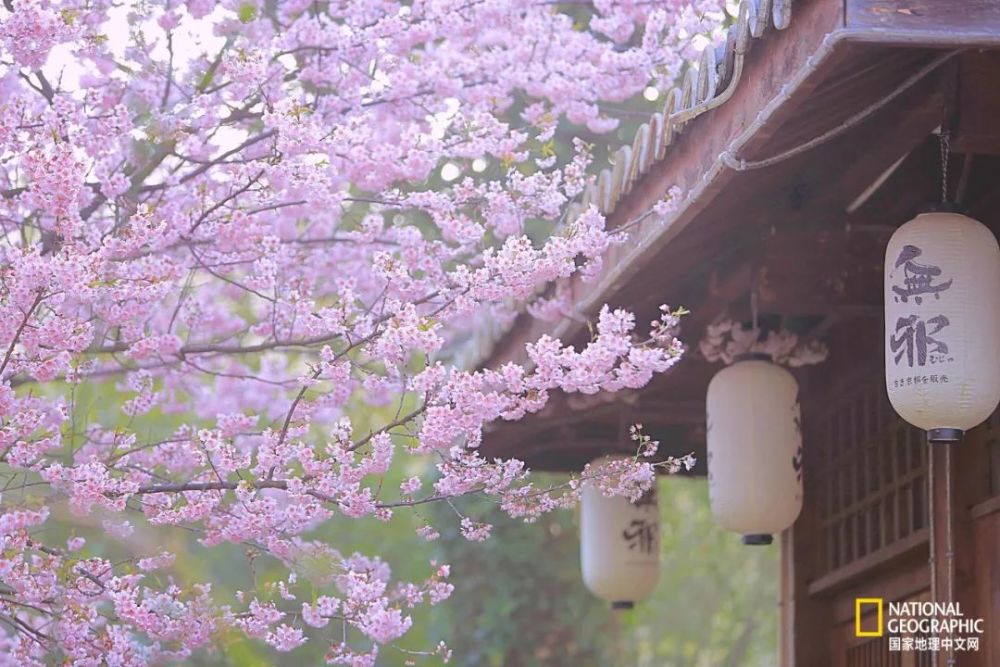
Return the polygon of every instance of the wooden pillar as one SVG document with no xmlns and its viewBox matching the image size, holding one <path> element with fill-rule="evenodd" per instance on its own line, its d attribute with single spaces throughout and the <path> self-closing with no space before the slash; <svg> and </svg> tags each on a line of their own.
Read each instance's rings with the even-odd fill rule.
<svg viewBox="0 0 1000 667">
<path fill-rule="evenodd" d="M 833 667 L 831 648 L 832 616 L 827 601 L 808 595 L 806 570 L 801 556 L 816 545 L 803 535 L 809 531 L 794 527 L 785 532 L 782 539 L 782 589 L 780 667 Z"/>
<path fill-rule="evenodd" d="M 831 644 L 832 616 L 829 605 L 825 599 L 810 595 L 808 585 L 817 575 L 817 545 L 822 543 L 821 534 L 822 526 L 814 495 L 806 491 L 802 513 L 794 525 L 781 535 L 781 626 L 780 667 L 832 667 L 831 656 Z"/>
<path fill-rule="evenodd" d="M 980 651 L 958 665 L 977 667 L 992 667 L 1000 664 L 1000 413 L 995 413 L 988 423 L 971 431 L 960 446 L 959 464 L 956 468 L 956 486 L 964 491 L 959 496 L 967 503 L 957 509 L 970 528 L 962 531 L 971 544 L 961 547 L 957 554 L 961 572 L 969 577 L 962 584 L 960 601 L 966 614 L 984 619 L 984 629 Z M 966 564 L 970 571 L 964 573 Z"/>
<path fill-rule="evenodd" d="M 978 657 L 978 665 L 1000 665 L 1000 496 L 996 496 L 992 501 L 978 506 L 974 511 L 975 561 L 975 580 L 974 593 L 977 605 L 977 614 L 984 619 L 984 629 L 983 642 Z"/>
<path fill-rule="evenodd" d="M 958 602 L 965 617 L 980 618 L 986 615 L 979 589 L 984 584 L 1000 585 L 1000 571 L 984 567 L 983 559 L 992 560 L 990 555 L 983 553 L 981 541 L 978 545 L 972 510 L 988 494 L 987 481 L 983 473 L 988 470 L 988 461 L 983 460 L 983 448 L 976 446 L 974 431 L 964 442 L 952 445 L 940 444 L 930 445 L 931 464 L 934 468 L 930 500 L 932 506 L 934 522 L 932 533 L 934 556 L 930 565 L 932 577 L 936 579 L 936 602 Z M 982 647 L 979 652 L 939 652 L 937 667 L 949 667 L 953 664 L 963 667 L 990 667 L 999 663 L 990 660 Z M 980 538 L 988 544 L 993 534 L 990 526 L 985 526 Z M 982 637 L 983 641 L 995 632 L 995 628 L 988 628 Z"/>
</svg>

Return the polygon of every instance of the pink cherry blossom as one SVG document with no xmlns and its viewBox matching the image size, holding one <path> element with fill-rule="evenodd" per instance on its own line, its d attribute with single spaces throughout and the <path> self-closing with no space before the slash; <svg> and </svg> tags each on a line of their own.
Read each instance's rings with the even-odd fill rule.
<svg viewBox="0 0 1000 667">
<path fill-rule="evenodd" d="M 630 312 L 605 307 L 595 314 L 591 340 L 575 345 L 545 335 L 525 347 L 525 362 L 478 369 L 465 363 L 483 325 L 506 327 L 521 313 L 547 320 L 578 316 L 568 281 L 598 277 L 607 251 L 623 238 L 593 205 L 568 218 L 568 206 L 594 177 L 591 149 L 575 132 L 611 132 L 621 120 L 609 109 L 676 81 L 687 57 L 725 36 L 721 0 L 647 2 L 604 0 L 573 10 L 542 0 L 310 3 L 17 0 L 0 6 L 0 394 L 0 458 L 6 466 L 0 508 L 0 610 L 18 623 L 0 627 L 1 664 L 149 665 L 182 663 L 233 631 L 278 651 L 293 651 L 307 641 L 323 641 L 330 664 L 368 666 L 412 628 L 415 607 L 444 602 L 454 590 L 447 565 L 432 563 L 421 581 L 401 581 L 378 554 L 359 554 L 325 528 L 333 518 L 390 522 L 426 503 L 478 496 L 527 521 L 576 503 L 581 479 L 595 479 L 604 492 L 636 497 L 650 487 L 658 470 L 675 471 L 691 460 L 651 461 L 656 444 L 636 432 L 636 457 L 587 469 L 562 486 L 539 488 L 522 460 L 487 460 L 478 450 L 491 423 L 525 418 L 546 408 L 552 396 L 639 389 L 679 360 L 678 311 L 665 308 L 656 323 L 638 323 Z M 167 533 L 191 535 L 192 549 L 246 548 L 282 575 L 244 593 L 187 579 Z M 459 528 L 470 541 L 485 541 L 492 529 L 463 508 Z M 668 216 L 680 195 L 673 191 L 652 213 Z M 400 485 L 384 482 L 394 469 L 416 470 Z M 440 526 L 424 525 L 413 539 L 436 540 Z M 449 648 L 432 644 L 423 654 L 448 660 Z M 127 558 L 103 557 L 121 545 Z"/>
</svg>

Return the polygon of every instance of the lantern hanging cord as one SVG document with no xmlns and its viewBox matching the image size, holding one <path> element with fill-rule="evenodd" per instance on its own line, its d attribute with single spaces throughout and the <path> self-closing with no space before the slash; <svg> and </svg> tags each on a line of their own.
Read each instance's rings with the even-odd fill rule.
<svg viewBox="0 0 1000 667">
<path fill-rule="evenodd" d="M 720 157 L 728 167 L 736 171 L 744 171 L 767 167 L 803 153 L 836 137 L 859 124 L 892 101 L 932 72 L 962 52 L 964 50 L 956 50 L 940 55 L 905 80 L 886 96 L 851 116 L 841 124 L 807 142 L 769 158 L 750 161 L 737 158 L 730 149 L 722 153 Z"/>
<path fill-rule="evenodd" d="M 942 129 L 939 137 L 941 161 L 941 199 L 942 203 L 948 203 L 948 169 L 950 150 L 950 138 L 947 130 Z"/>
</svg>

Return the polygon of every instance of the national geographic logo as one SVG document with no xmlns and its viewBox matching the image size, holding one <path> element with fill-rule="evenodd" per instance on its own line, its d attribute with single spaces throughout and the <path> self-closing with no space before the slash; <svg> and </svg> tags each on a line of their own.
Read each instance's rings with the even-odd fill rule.
<svg viewBox="0 0 1000 667">
<path fill-rule="evenodd" d="M 876 638 L 887 636 L 890 652 L 905 651 L 978 651 L 984 628 L 984 619 L 964 616 L 958 602 L 936 603 L 923 601 L 890 602 L 886 606 L 882 598 L 855 598 L 855 636 L 859 638 Z"/>
<path fill-rule="evenodd" d="M 857 598 L 855 605 L 855 633 L 856 637 L 882 637 L 884 633 L 883 612 L 884 606 L 882 598 Z M 871 623 L 868 622 L 869 629 L 864 629 L 863 617 L 866 612 L 870 614 L 874 607 L 875 613 L 874 619 L 875 623 L 874 629 L 871 629 Z"/>
</svg>

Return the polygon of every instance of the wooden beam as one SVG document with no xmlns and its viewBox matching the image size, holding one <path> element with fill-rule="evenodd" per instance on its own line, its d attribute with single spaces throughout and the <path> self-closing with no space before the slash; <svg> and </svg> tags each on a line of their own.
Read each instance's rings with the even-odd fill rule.
<svg viewBox="0 0 1000 667">
<path fill-rule="evenodd" d="M 979 657 L 983 664 L 992 666 L 1000 665 L 1000 511 L 996 510 L 975 520 L 975 542 L 976 546 L 974 579 L 977 602 L 977 612 L 985 623 L 985 631 Z"/>
<path fill-rule="evenodd" d="M 1000 43 L 1000 4 L 993 0 L 963 0 L 956 2 L 945 0 L 845 0 L 846 27 L 857 39 L 918 46 L 941 46 L 954 45 L 977 46 L 994 46 Z"/>
<path fill-rule="evenodd" d="M 840 568 L 809 583 L 808 591 L 811 596 L 838 592 L 862 579 L 868 579 L 896 564 L 899 559 L 920 553 L 926 557 L 928 541 L 928 530 L 921 529 L 902 539 L 894 542 L 889 546 L 859 559 L 844 567 Z"/>
<path fill-rule="evenodd" d="M 858 226 L 885 226 L 890 233 L 903 222 L 909 219 L 923 206 L 940 197 L 941 175 L 940 148 L 939 138 L 927 130 L 922 141 L 910 147 L 907 156 L 895 171 L 848 218 L 852 228 Z M 943 96 L 940 100 L 942 110 L 946 100 Z M 951 177 L 952 184 L 959 179 Z M 888 240 L 887 234 L 882 243 Z M 942 112 L 937 119 L 943 118 Z"/>
<path fill-rule="evenodd" d="M 489 444 L 493 446 L 494 434 L 501 433 L 506 446 L 547 447 L 554 441 L 553 436 L 562 437 L 568 440 L 591 437 L 599 432 L 610 437 L 623 428 L 627 429 L 633 423 L 640 422 L 649 427 L 657 428 L 670 427 L 705 426 L 705 404 L 703 399 L 693 400 L 671 400 L 664 398 L 662 394 L 651 394 L 638 405 L 610 404 L 586 410 L 575 410 L 562 406 L 549 417 L 536 417 L 528 421 L 512 423 L 498 422 L 487 433 Z M 626 441 L 627 437 L 617 438 Z"/>
<path fill-rule="evenodd" d="M 964 53 L 960 60 L 959 91 L 960 110 L 952 144 L 953 151 L 970 153 L 1000 155 L 1000 82 L 1000 51 Z"/>
<path fill-rule="evenodd" d="M 859 597 L 882 597 L 887 602 L 891 600 L 910 600 L 917 596 L 925 599 L 928 583 L 927 552 L 926 545 L 924 549 L 916 549 L 907 554 L 902 555 L 893 562 L 869 577 L 861 576 L 854 584 L 826 598 L 831 600 L 832 624 L 849 624 L 850 635 L 854 635 L 855 600 Z"/>
</svg>

